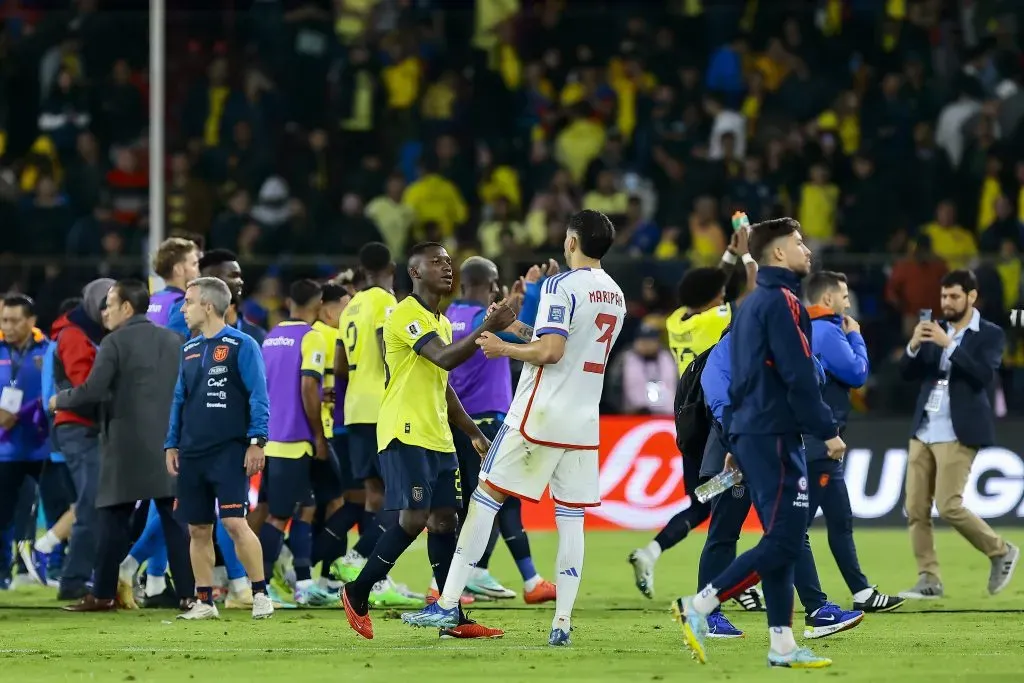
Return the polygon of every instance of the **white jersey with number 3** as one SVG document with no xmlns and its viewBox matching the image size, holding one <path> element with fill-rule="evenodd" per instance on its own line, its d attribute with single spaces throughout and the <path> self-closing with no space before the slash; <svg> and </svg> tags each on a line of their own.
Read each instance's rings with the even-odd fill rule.
<svg viewBox="0 0 1024 683">
<path fill-rule="evenodd" d="M 618 285 L 603 269 L 576 269 L 550 277 L 543 282 L 540 303 L 535 324 L 534 340 L 547 334 L 558 334 L 567 338 L 564 353 L 558 363 L 542 366 L 525 364 L 505 424 L 520 431 L 526 441 L 539 445 L 569 449 L 597 449 L 599 444 L 599 408 L 609 354 L 621 331 L 626 312 L 624 295 Z"/>
</svg>

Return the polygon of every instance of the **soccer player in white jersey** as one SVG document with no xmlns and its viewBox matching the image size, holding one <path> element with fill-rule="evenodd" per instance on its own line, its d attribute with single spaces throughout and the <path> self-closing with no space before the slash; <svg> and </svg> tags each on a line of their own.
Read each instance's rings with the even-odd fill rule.
<svg viewBox="0 0 1024 683">
<path fill-rule="evenodd" d="M 496 513 L 508 495 L 536 502 L 550 484 L 558 532 L 556 608 L 548 645 L 569 646 L 571 612 L 578 593 L 584 558 L 584 508 L 600 505 L 598 449 L 599 443 L 599 408 L 608 356 L 621 330 L 626 311 L 623 293 L 599 262 L 614 242 L 615 229 L 603 213 L 584 209 L 570 219 L 564 246 L 569 271 L 548 279 L 544 284 L 534 331 L 517 322 L 508 330 L 532 340 L 526 344 L 511 344 L 487 332 L 476 341 L 488 358 L 508 357 L 525 363 L 513 403 L 482 464 L 479 486 L 471 497 L 471 504 L 459 538 L 457 551 L 440 599 L 421 611 L 402 614 L 403 621 L 414 626 L 446 628 L 458 623 L 458 604 L 472 568 L 485 550 Z"/>
</svg>

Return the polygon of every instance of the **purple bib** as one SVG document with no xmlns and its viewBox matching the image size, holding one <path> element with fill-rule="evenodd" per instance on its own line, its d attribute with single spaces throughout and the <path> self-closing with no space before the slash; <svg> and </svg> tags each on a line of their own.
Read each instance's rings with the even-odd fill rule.
<svg viewBox="0 0 1024 683">
<path fill-rule="evenodd" d="M 265 364 L 270 413 L 268 439 L 272 441 L 288 443 L 312 441 L 313 436 L 304 411 L 301 393 L 302 342 L 305 335 L 313 331 L 312 327 L 304 323 L 285 323 L 277 326 L 269 332 L 262 345 L 262 353 Z"/>
<path fill-rule="evenodd" d="M 167 327 L 171 313 L 175 305 L 180 303 L 184 297 L 184 293 L 180 290 L 173 287 L 169 287 L 150 296 L 150 303 L 147 312 L 147 318 L 156 325 L 162 327 Z"/>
<path fill-rule="evenodd" d="M 489 413 L 507 413 L 512 400 L 511 372 L 509 359 L 504 358 L 488 360 L 479 348 L 470 359 L 449 373 L 449 381 L 469 415 L 474 416 Z M 452 325 L 453 343 L 467 336 L 474 330 L 474 319 L 485 309 L 478 303 L 466 301 L 454 301 L 444 313 Z"/>
</svg>

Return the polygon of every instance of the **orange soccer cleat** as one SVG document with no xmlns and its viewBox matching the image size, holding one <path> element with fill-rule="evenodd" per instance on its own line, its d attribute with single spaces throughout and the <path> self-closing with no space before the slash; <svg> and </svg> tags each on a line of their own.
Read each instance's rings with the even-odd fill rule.
<svg viewBox="0 0 1024 683">
<path fill-rule="evenodd" d="M 523 592 L 524 601 L 528 604 L 539 604 L 556 600 L 556 586 L 550 582 L 542 579 L 532 590 Z"/>
<path fill-rule="evenodd" d="M 440 597 L 440 592 L 432 587 L 430 587 L 426 595 L 425 600 L 426 604 L 430 604 L 436 602 Z M 468 593 L 464 592 L 460 599 L 460 604 L 463 606 L 467 606 L 472 604 L 477 600 L 474 596 Z"/>
<path fill-rule="evenodd" d="M 346 588 L 343 588 L 341 597 L 346 616 L 350 627 L 360 635 L 367 639 L 373 639 L 374 635 L 372 621 L 368 612 L 364 615 L 359 615 L 355 610 L 349 600 Z"/>
<path fill-rule="evenodd" d="M 466 623 L 461 624 L 453 628 L 444 628 L 440 630 L 439 638 L 443 639 L 495 639 L 502 638 L 504 634 L 503 630 L 486 627 L 471 620 L 467 620 Z"/>
</svg>

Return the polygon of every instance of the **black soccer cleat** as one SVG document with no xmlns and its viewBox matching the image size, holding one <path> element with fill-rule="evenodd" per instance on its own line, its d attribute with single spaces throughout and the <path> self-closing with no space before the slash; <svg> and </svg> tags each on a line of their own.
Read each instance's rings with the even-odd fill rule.
<svg viewBox="0 0 1024 683">
<path fill-rule="evenodd" d="M 732 599 L 746 611 L 754 611 L 758 612 L 765 611 L 764 599 L 760 590 L 755 586 L 745 590 L 734 598 Z"/>
<path fill-rule="evenodd" d="M 869 597 L 863 601 L 854 601 L 853 606 L 853 610 L 858 610 L 867 613 L 881 613 L 893 611 L 901 607 L 905 602 L 905 598 L 880 593 L 876 588 L 872 587 L 872 592 Z"/>
</svg>

